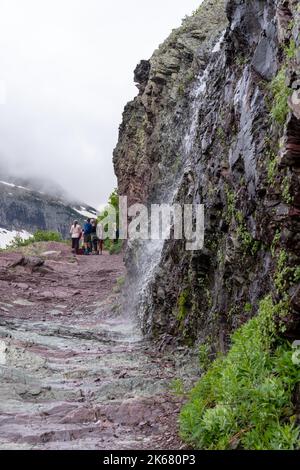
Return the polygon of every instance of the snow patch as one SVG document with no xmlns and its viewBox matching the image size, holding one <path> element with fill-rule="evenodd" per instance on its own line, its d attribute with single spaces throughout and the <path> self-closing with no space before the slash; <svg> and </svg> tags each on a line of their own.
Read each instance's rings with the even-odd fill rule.
<svg viewBox="0 0 300 470">
<path fill-rule="evenodd" d="M 85 207 L 81 206 L 80 209 L 82 210 L 79 210 L 73 207 L 74 212 L 75 211 L 84 217 L 89 218 L 93 218 L 97 217 L 97 213 L 96 212 L 92 212 L 88 211 Z"/>
<path fill-rule="evenodd" d="M 10 183 L 4 181 L 0 181 L 0 183 L 7 186 L 16 188 L 28 191 L 30 191 L 30 189 L 22 186 L 20 186 Z"/>
<path fill-rule="evenodd" d="M 14 231 L 16 230 L 11 231 L 1 228 L 0 229 L 0 248 L 4 249 L 5 248 L 14 240 L 16 236 L 20 236 L 24 241 L 32 236 L 32 234 L 24 230 L 18 231 Z"/>
</svg>

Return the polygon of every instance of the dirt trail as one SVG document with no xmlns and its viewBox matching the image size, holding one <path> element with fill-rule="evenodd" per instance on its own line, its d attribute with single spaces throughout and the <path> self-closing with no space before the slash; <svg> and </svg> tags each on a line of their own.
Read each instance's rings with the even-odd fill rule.
<svg viewBox="0 0 300 470">
<path fill-rule="evenodd" d="M 176 423 L 180 402 L 168 392 L 171 379 L 181 374 L 189 374 L 190 363 L 180 352 L 170 355 L 159 353 L 141 337 L 132 320 L 120 313 L 120 277 L 124 276 L 123 256 L 104 256 L 72 257 L 65 245 L 52 243 L 38 248 L 39 258 L 22 259 L 18 253 L 0 253 L 0 449 L 178 449 L 182 445 L 176 435 Z"/>
</svg>

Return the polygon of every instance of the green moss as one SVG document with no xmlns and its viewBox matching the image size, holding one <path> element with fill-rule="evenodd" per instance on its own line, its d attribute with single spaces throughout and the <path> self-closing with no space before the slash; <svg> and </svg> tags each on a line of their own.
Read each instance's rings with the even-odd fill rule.
<svg viewBox="0 0 300 470">
<path fill-rule="evenodd" d="M 185 88 L 183 84 L 179 84 L 177 91 L 177 92 L 179 96 L 183 96 L 185 92 Z"/>
<path fill-rule="evenodd" d="M 242 248 L 244 252 L 252 255 L 253 257 L 259 251 L 260 247 L 261 246 L 259 241 L 254 240 L 254 239 L 247 229 L 246 225 L 244 221 L 243 215 L 241 212 L 237 212 L 236 215 L 236 220 L 238 224 L 237 230 L 237 234 L 239 239 L 241 243 Z"/>
<path fill-rule="evenodd" d="M 273 184 L 277 173 L 278 167 L 278 163 L 276 155 L 272 154 L 271 153 L 269 160 L 267 169 L 268 171 L 268 182 L 271 186 Z"/>
<path fill-rule="evenodd" d="M 249 313 L 252 311 L 252 307 L 251 303 L 247 302 L 244 307 L 244 312 Z"/>
<path fill-rule="evenodd" d="M 242 67 L 246 65 L 248 60 L 246 56 L 238 55 L 235 60 L 235 62 L 238 66 Z"/>
<path fill-rule="evenodd" d="M 194 448 L 203 449 L 229 449 L 233 448 L 248 449 L 299 449 L 299 437 L 300 429 L 295 424 L 292 394 L 300 379 L 299 367 L 292 363 L 292 349 L 289 344 L 278 340 L 275 319 L 280 308 L 273 303 L 269 295 L 260 304 L 259 314 L 234 333 L 231 348 L 227 356 L 220 357 L 211 364 L 208 370 L 189 394 L 189 400 L 182 410 L 180 417 L 180 430 L 182 438 Z"/>
<path fill-rule="evenodd" d="M 288 256 L 286 250 L 282 249 L 279 254 L 277 262 L 277 267 L 274 279 L 275 286 L 278 294 L 279 294 L 285 297 L 287 292 L 288 288 L 299 280 L 299 267 L 292 267 L 288 265 Z"/>
<path fill-rule="evenodd" d="M 227 209 L 226 216 L 226 220 L 229 224 L 232 219 L 235 211 L 236 197 L 234 192 L 230 189 L 228 185 L 225 187 L 226 203 Z"/>
<path fill-rule="evenodd" d="M 271 115 L 273 119 L 282 125 L 285 123 L 289 110 L 288 103 L 288 99 L 292 92 L 292 91 L 286 84 L 286 68 L 284 65 L 280 70 L 276 76 L 272 81 L 270 86 L 273 96 L 273 105 L 271 111 Z"/>
<path fill-rule="evenodd" d="M 177 319 L 182 325 L 186 317 L 188 309 L 188 302 L 189 294 L 189 290 L 183 290 L 180 294 L 178 298 L 177 305 Z"/>
<path fill-rule="evenodd" d="M 289 44 L 284 50 L 285 54 L 288 59 L 293 59 L 296 55 L 297 48 L 294 39 L 292 39 Z"/>
<path fill-rule="evenodd" d="M 271 249 L 271 253 L 274 258 L 276 250 L 280 242 L 281 236 L 281 232 L 279 231 L 277 231 L 272 242 Z"/>
<path fill-rule="evenodd" d="M 226 135 L 223 128 L 224 127 L 218 126 L 216 130 L 216 135 L 219 141 L 223 144 L 227 143 L 226 142 Z"/>
<path fill-rule="evenodd" d="M 286 176 L 283 181 L 282 184 L 282 196 L 283 200 L 286 204 L 290 204 L 293 202 L 293 198 L 290 193 L 290 180 L 288 176 Z"/>
</svg>

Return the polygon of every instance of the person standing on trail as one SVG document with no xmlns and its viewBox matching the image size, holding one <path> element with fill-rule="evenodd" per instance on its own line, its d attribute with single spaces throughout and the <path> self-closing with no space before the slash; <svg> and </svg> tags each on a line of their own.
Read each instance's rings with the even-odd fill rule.
<svg viewBox="0 0 300 470">
<path fill-rule="evenodd" d="M 86 255 L 90 254 L 91 250 L 91 235 L 92 229 L 91 220 L 92 219 L 88 218 L 85 223 L 83 227 L 84 239 L 84 247 L 85 249 L 84 254 Z"/>
<path fill-rule="evenodd" d="M 98 247 L 97 229 L 97 223 L 95 219 L 92 219 L 91 224 L 92 225 L 91 236 L 92 249 L 94 254 L 99 254 L 98 251 L 97 247 Z"/>
<path fill-rule="evenodd" d="M 70 233 L 72 240 L 72 251 L 74 254 L 78 254 L 79 250 L 79 243 L 82 233 L 82 229 L 77 220 L 76 219 L 71 227 L 70 232 Z"/>
<path fill-rule="evenodd" d="M 98 241 L 98 255 L 99 253 L 102 255 L 103 248 L 104 232 L 104 228 L 102 223 L 100 222 L 98 222 L 96 228 L 97 237 Z"/>
</svg>

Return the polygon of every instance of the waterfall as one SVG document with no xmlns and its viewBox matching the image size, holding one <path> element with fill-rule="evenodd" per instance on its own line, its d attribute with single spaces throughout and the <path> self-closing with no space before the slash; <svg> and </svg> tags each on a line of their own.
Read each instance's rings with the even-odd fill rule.
<svg viewBox="0 0 300 470">
<path fill-rule="evenodd" d="M 152 304 L 152 288 L 155 277 L 158 273 L 163 251 L 166 241 L 164 240 L 148 240 L 146 241 L 138 241 L 138 247 L 135 241 L 132 245 L 129 241 L 129 253 L 131 250 L 131 256 L 136 256 L 136 264 L 139 275 L 134 284 L 134 288 L 131 293 L 130 305 L 134 307 L 129 309 L 135 311 L 139 322 L 146 334 L 150 330 L 154 311 Z M 163 199 L 161 203 L 168 204 L 172 204 L 177 198 L 179 188 L 184 175 L 191 165 L 193 153 L 193 149 L 197 138 L 197 132 L 199 125 L 199 114 L 202 103 L 202 99 L 207 89 L 207 84 L 213 64 L 209 62 L 206 68 L 198 75 L 192 88 L 189 94 L 189 100 L 190 104 L 188 121 L 182 143 L 181 151 L 183 166 L 182 172 L 175 178 L 171 186 L 165 191 Z M 212 50 L 213 55 L 220 51 L 225 35 L 225 30 Z"/>
</svg>

